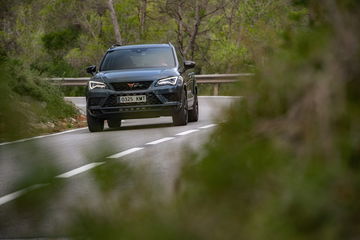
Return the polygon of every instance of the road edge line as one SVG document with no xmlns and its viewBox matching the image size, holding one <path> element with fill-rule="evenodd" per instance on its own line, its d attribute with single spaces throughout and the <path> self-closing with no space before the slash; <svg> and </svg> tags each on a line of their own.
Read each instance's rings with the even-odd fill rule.
<svg viewBox="0 0 360 240">
<path fill-rule="evenodd" d="M 28 138 L 21 139 L 13 141 L 0 143 L 0 147 L 1 146 L 12 144 L 24 142 L 36 139 L 39 139 L 47 137 L 55 136 L 64 134 L 78 131 L 83 130 L 88 128 L 86 127 L 82 127 L 84 128 L 78 128 L 64 131 L 60 132 L 53 133 L 51 134 L 41 135 Z"/>
</svg>

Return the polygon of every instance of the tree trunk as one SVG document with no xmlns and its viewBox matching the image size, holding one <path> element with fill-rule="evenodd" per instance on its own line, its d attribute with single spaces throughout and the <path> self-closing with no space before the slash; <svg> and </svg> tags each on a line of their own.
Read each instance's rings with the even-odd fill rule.
<svg viewBox="0 0 360 240">
<path fill-rule="evenodd" d="M 178 2 L 177 5 L 178 17 L 176 18 L 178 27 L 177 32 L 177 40 L 179 48 L 182 53 L 184 52 L 183 35 L 184 27 L 183 29 L 182 16 L 182 7 L 180 2 Z"/>
<path fill-rule="evenodd" d="M 110 13 L 114 29 L 116 44 L 122 45 L 122 41 L 120 32 L 119 25 L 116 14 L 114 9 L 113 0 L 108 0 L 108 6 Z"/>
<path fill-rule="evenodd" d="M 146 21 L 147 7 L 147 0 L 141 0 L 140 5 L 139 13 L 140 23 L 140 35 L 142 39 L 144 37 Z"/>
<path fill-rule="evenodd" d="M 230 16 L 228 18 L 228 23 L 229 27 L 228 34 L 228 39 L 231 39 L 232 35 L 233 31 L 232 33 L 234 23 L 234 19 L 236 15 L 236 11 L 238 11 L 239 7 L 239 0 L 234 0 L 230 3 L 233 5 L 230 5 L 231 9 L 230 12 Z M 224 15 L 226 15 L 226 9 L 224 9 Z"/>
<path fill-rule="evenodd" d="M 196 37 L 197 37 L 201 21 L 200 14 L 200 5 L 199 0 L 196 0 L 195 3 L 195 20 L 189 43 L 185 51 L 186 56 L 189 52 L 190 50 L 190 55 L 192 61 L 194 57 L 195 47 Z"/>
</svg>

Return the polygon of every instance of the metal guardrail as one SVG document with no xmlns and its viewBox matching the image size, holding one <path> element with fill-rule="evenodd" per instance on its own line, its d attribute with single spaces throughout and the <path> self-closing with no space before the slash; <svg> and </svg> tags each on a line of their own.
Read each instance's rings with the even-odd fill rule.
<svg viewBox="0 0 360 240">
<path fill-rule="evenodd" d="M 79 78 L 47 78 L 45 79 L 53 82 L 62 86 L 85 86 L 90 79 L 90 77 L 83 77 Z"/>
<path fill-rule="evenodd" d="M 213 74 L 199 75 L 195 75 L 198 84 L 213 84 L 214 88 L 214 95 L 217 96 L 219 92 L 219 85 L 225 83 L 231 83 L 239 81 L 241 78 L 254 76 L 254 74 L 250 73 L 242 73 L 238 74 Z M 62 86 L 85 86 L 90 79 L 90 77 L 83 77 L 79 78 L 46 78 L 46 80 L 52 81 L 56 84 L 58 84 Z"/>
<path fill-rule="evenodd" d="M 254 74 L 250 73 L 240 73 L 238 74 L 215 74 L 199 75 L 195 75 L 198 84 L 212 84 L 213 86 L 213 95 L 218 97 L 219 93 L 220 84 L 227 83 L 231 83 L 239 81 L 241 78 L 254 76 Z"/>
</svg>

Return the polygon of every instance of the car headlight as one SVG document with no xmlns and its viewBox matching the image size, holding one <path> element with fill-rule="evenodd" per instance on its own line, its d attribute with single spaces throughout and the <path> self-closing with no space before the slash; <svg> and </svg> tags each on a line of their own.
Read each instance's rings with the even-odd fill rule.
<svg viewBox="0 0 360 240">
<path fill-rule="evenodd" d="M 107 88 L 106 84 L 102 82 L 94 81 L 89 81 L 88 86 L 88 87 L 90 90 L 98 88 L 102 89 Z"/>
<path fill-rule="evenodd" d="M 172 85 L 172 86 L 176 85 L 178 81 L 182 81 L 182 77 L 181 76 L 178 76 L 174 77 L 170 77 L 158 80 L 156 84 L 156 86 Z"/>
</svg>

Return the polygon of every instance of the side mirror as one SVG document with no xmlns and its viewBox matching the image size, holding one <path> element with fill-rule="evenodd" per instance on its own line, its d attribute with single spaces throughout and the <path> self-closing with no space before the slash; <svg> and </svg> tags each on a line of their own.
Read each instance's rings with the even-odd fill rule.
<svg viewBox="0 0 360 240">
<path fill-rule="evenodd" d="M 186 69 L 191 69 L 195 67 L 196 63 L 193 61 L 184 61 L 185 70 Z"/>
<path fill-rule="evenodd" d="M 87 73 L 94 75 L 94 74 L 96 71 L 96 66 L 94 65 L 87 67 L 86 70 Z"/>
</svg>

